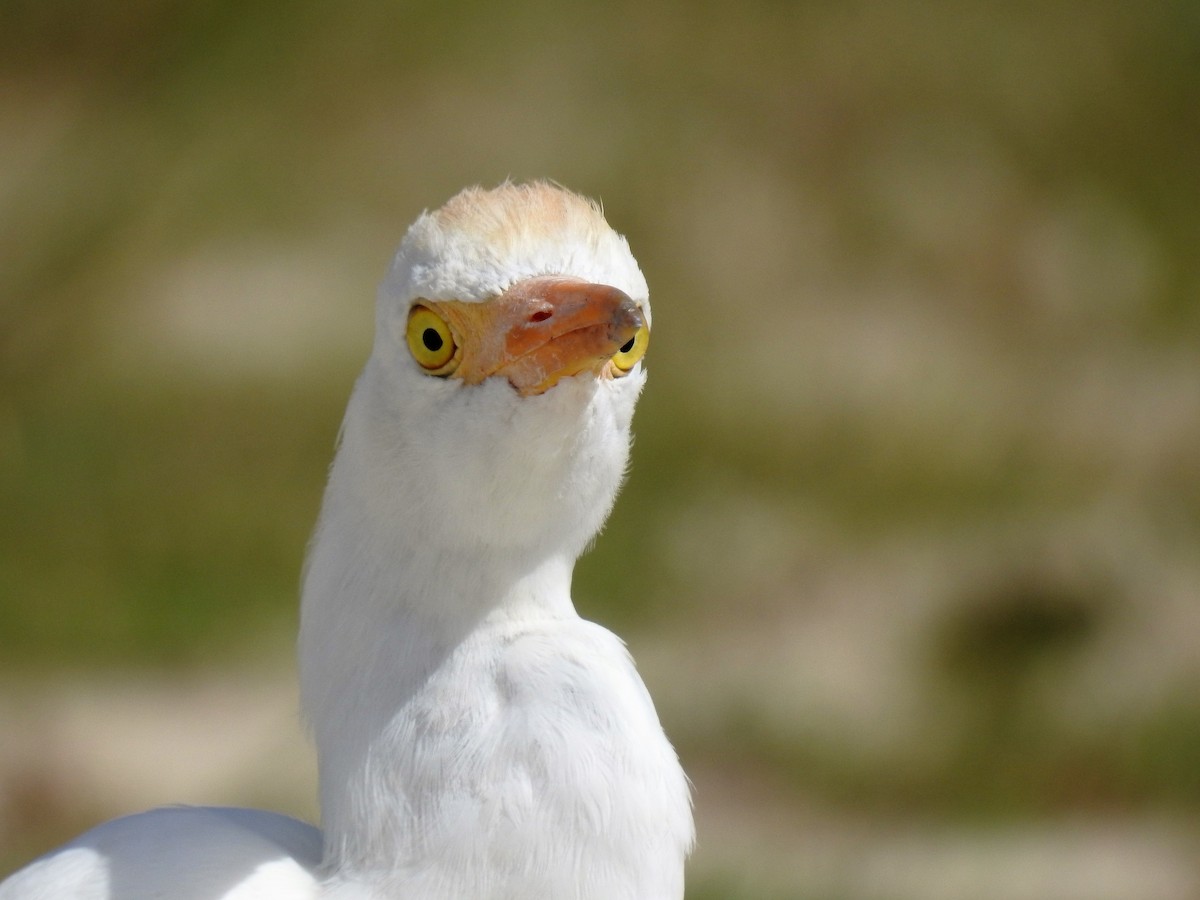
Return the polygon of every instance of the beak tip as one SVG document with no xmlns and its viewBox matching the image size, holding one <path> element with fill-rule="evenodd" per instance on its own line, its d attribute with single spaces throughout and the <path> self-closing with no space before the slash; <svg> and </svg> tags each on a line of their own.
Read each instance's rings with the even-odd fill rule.
<svg viewBox="0 0 1200 900">
<path fill-rule="evenodd" d="M 646 325 L 644 311 L 630 298 L 626 296 L 622 300 L 615 313 L 613 319 L 614 331 L 631 335 Z"/>
</svg>

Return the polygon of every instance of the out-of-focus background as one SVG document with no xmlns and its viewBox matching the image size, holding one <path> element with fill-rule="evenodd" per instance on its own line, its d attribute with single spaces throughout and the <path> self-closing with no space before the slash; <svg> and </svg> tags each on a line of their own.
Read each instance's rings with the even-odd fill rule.
<svg viewBox="0 0 1200 900">
<path fill-rule="evenodd" d="M 690 870 L 689 898 L 1181 899 L 1200 897 L 1200 5 L 1191 2 L 889 3 L 346 3 L 262 0 L 9 0 L 0 30 L 0 873 L 103 818 L 171 801 L 264 805 L 314 817 L 312 757 L 296 713 L 292 654 L 298 574 L 347 394 L 369 347 L 375 286 L 408 222 L 467 184 L 546 176 L 603 200 L 611 223 L 628 236 L 651 283 L 656 327 L 630 480 L 607 531 L 576 577 L 580 610 L 626 635 L 695 784 L 700 843 Z"/>
</svg>

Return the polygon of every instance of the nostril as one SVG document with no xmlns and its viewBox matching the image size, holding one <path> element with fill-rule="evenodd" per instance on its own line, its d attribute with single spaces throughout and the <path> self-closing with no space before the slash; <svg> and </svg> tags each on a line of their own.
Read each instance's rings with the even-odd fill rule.
<svg viewBox="0 0 1200 900">
<path fill-rule="evenodd" d="M 530 322 L 539 323 L 547 320 L 552 317 L 553 313 L 551 309 L 540 309 L 532 314 L 530 317 Z"/>
</svg>

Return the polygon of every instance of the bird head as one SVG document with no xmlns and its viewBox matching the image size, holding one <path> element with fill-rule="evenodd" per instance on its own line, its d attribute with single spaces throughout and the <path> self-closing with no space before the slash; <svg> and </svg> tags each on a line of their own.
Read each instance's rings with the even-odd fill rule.
<svg viewBox="0 0 1200 900">
<path fill-rule="evenodd" d="M 541 182 L 462 191 L 438 210 L 420 215 L 403 240 L 378 295 L 374 351 L 359 386 L 363 424 L 371 430 L 373 489 L 404 504 L 403 512 L 425 530 L 459 546 L 505 548 L 543 546 L 578 554 L 597 531 L 611 508 L 627 463 L 632 413 L 645 378 L 641 360 L 649 338 L 650 312 L 646 282 L 624 238 L 610 228 L 597 205 L 560 187 Z"/>
</svg>

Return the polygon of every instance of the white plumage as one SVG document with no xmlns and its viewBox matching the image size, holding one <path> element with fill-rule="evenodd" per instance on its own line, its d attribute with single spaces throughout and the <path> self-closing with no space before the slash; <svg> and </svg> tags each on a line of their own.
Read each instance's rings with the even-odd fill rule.
<svg viewBox="0 0 1200 900">
<path fill-rule="evenodd" d="M 558 187 L 539 183 L 467 190 L 412 225 L 378 294 L 375 348 L 352 394 L 305 573 L 299 651 L 302 700 L 318 749 L 323 832 L 275 813 L 172 807 L 105 823 L 0 884 L 0 900 L 39 898 L 403 898 L 407 900 L 677 900 L 683 894 L 683 861 L 694 839 L 687 783 L 640 679 L 619 638 L 576 615 L 569 593 L 573 564 L 609 513 L 627 463 L 631 416 L 645 377 L 640 360 L 650 315 L 646 283 L 624 239 L 611 230 L 595 205 Z M 440 338 L 413 316 L 428 309 Z"/>
</svg>

